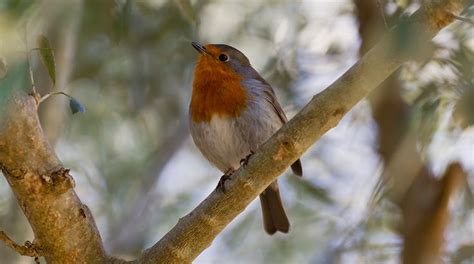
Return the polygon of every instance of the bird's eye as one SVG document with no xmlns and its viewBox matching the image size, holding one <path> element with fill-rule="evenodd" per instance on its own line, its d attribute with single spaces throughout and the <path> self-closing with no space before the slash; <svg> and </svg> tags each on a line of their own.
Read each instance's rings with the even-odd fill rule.
<svg viewBox="0 0 474 264">
<path fill-rule="evenodd" d="M 220 61 L 225 62 L 229 60 L 229 57 L 225 54 L 220 54 L 218 58 L 219 58 Z"/>
</svg>

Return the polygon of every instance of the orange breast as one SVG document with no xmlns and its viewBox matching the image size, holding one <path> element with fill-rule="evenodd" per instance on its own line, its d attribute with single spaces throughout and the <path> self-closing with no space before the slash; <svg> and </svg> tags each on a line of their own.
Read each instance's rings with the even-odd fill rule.
<svg viewBox="0 0 474 264">
<path fill-rule="evenodd" d="M 237 74 L 230 68 L 211 58 L 201 55 L 195 70 L 194 76 L 192 97 L 190 107 L 190 111 L 191 117 L 194 122 L 209 122 L 213 116 L 226 117 L 235 117 L 240 116 L 241 112 L 245 110 L 248 98 L 248 93 L 240 84 L 242 77 Z"/>
</svg>

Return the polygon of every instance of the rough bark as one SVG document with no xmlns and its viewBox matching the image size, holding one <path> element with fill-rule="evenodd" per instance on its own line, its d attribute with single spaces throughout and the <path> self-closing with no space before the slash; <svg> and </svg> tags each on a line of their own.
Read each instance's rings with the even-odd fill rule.
<svg viewBox="0 0 474 264">
<path fill-rule="evenodd" d="M 238 170 L 226 184 L 226 193 L 213 192 L 196 208 L 186 216 L 180 219 L 175 227 L 136 261 L 140 263 L 189 263 L 211 244 L 215 237 L 254 199 L 274 180 L 280 175 L 318 139 L 326 132 L 337 124 L 346 112 L 391 74 L 405 61 L 416 54 L 416 47 L 405 50 L 395 46 L 399 33 L 395 29 L 340 78 L 324 91 L 318 95 L 254 154 L 245 167 Z M 37 106 L 35 98 L 19 91 L 11 97 L 8 106 L 0 105 L 0 111 L 9 111 L 0 122 L 0 162 L 2 169 L 35 233 L 34 248 L 50 263 L 100 263 L 117 261 L 109 258 L 104 251 L 101 240 L 89 210 L 82 204 L 73 190 L 74 183 L 67 170 L 62 165 L 46 140 L 39 123 L 36 111 Z M 408 23 L 417 27 L 412 38 L 417 43 L 422 44 L 429 40 L 440 30 L 452 21 L 451 13 L 459 14 L 465 2 L 458 0 L 445 0 L 429 4 L 421 8 L 411 17 Z"/>
</svg>

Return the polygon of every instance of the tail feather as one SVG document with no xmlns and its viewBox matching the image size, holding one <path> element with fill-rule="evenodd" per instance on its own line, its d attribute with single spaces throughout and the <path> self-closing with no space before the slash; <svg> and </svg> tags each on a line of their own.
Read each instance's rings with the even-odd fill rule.
<svg viewBox="0 0 474 264">
<path fill-rule="evenodd" d="M 288 233 L 290 225 L 282 203 L 279 191 L 277 182 L 275 181 L 260 194 L 260 199 L 262 210 L 263 219 L 264 227 L 266 232 L 271 235 L 278 231 L 285 233 Z"/>
<path fill-rule="evenodd" d="M 291 166 L 291 168 L 294 174 L 301 177 L 303 175 L 303 171 L 301 162 L 298 158 L 298 160 L 294 162 Z"/>
</svg>

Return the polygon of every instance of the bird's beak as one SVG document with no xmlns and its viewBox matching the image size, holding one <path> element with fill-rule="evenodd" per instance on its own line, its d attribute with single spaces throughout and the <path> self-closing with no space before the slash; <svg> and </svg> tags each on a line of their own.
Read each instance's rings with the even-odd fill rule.
<svg viewBox="0 0 474 264">
<path fill-rule="evenodd" d="M 200 44 L 196 42 L 193 42 L 191 43 L 192 45 L 199 53 L 204 54 L 209 54 L 203 45 Z"/>
</svg>

